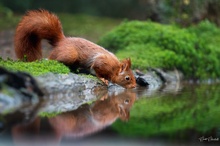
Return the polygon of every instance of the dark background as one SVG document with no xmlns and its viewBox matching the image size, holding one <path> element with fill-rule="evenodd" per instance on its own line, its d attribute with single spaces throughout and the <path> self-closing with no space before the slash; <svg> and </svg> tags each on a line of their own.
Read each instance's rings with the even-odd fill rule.
<svg viewBox="0 0 220 146">
<path fill-rule="evenodd" d="M 199 22 L 202 20 L 207 19 L 215 23 L 219 26 L 220 24 L 220 0 L 71 0 L 73 1 L 67 0 L 31 0 L 0 0 L 1 9 L 6 7 L 16 13 L 22 13 L 29 9 L 33 9 L 44 8 L 54 12 L 79 13 L 83 13 L 92 15 L 112 17 L 113 18 L 122 18 L 144 20 L 150 20 L 162 23 L 176 23 L 182 26 L 188 26 Z"/>
</svg>

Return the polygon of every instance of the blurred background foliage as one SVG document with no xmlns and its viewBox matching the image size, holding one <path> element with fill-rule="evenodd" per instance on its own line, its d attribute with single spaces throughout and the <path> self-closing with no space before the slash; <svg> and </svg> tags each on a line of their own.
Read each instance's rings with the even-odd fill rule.
<svg viewBox="0 0 220 146">
<path fill-rule="evenodd" d="M 67 0 L 62 0 L 62 2 L 59 0 L 21 0 L 0 0 L 0 4 L 4 7 L 0 7 L 0 13 L 9 13 L 8 10 L 9 9 L 17 13 L 22 13 L 29 9 L 44 8 L 54 12 L 77 13 L 82 13 L 91 15 L 112 17 L 115 18 L 123 18 L 143 20 L 150 20 L 162 23 L 177 23 L 182 25 L 187 26 L 191 24 L 197 23 L 202 20 L 207 19 L 215 23 L 219 26 L 220 24 L 220 4 L 219 0 L 157 0 L 104 0 L 75 0 L 71 1 Z"/>
</svg>

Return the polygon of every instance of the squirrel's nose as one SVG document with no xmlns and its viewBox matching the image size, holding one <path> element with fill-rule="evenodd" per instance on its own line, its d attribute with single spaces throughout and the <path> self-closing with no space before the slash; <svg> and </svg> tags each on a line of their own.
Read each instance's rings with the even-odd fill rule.
<svg viewBox="0 0 220 146">
<path fill-rule="evenodd" d="M 135 88 L 137 86 L 135 85 L 130 85 L 129 88 Z"/>
</svg>

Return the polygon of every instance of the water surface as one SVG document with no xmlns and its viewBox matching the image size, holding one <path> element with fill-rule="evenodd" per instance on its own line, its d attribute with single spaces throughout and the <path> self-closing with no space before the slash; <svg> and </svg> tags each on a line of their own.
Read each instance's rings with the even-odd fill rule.
<svg viewBox="0 0 220 146">
<path fill-rule="evenodd" d="M 55 101 L 55 97 L 51 97 L 47 100 L 43 100 L 35 104 L 23 107 L 14 111 L 5 112 L 0 114 L 0 145 L 80 145 L 158 145 L 220 145 L 220 84 L 202 84 L 198 85 L 192 84 L 177 84 L 161 87 L 155 90 L 144 88 L 138 88 L 134 90 L 110 91 L 104 91 L 94 94 L 94 99 L 82 105 L 76 103 L 76 98 L 69 97 L 77 94 L 70 94 L 66 97 L 56 98 L 56 100 L 63 100 L 64 105 L 66 104 L 69 108 L 59 108 L 60 103 Z"/>
</svg>

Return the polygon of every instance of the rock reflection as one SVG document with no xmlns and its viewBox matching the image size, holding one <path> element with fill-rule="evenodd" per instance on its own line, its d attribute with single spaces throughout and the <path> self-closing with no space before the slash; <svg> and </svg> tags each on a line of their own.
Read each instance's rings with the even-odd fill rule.
<svg viewBox="0 0 220 146">
<path fill-rule="evenodd" d="M 72 111 L 65 112 L 53 117 L 49 118 L 42 118 L 38 117 L 32 122 L 27 124 L 23 124 L 17 125 L 12 127 L 12 135 L 14 142 L 18 144 L 35 141 L 36 142 L 42 141 L 42 139 L 47 140 L 51 142 L 59 143 L 63 137 L 68 138 L 75 139 L 89 135 L 99 131 L 110 125 L 119 118 L 123 121 L 129 120 L 130 114 L 130 110 L 133 104 L 136 99 L 136 93 L 130 90 L 126 90 L 118 94 L 115 93 L 109 94 L 107 92 L 102 94 L 104 95 L 99 99 L 91 104 L 85 104 L 81 106 L 77 109 Z"/>
</svg>

